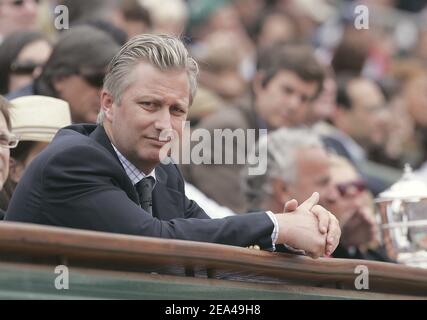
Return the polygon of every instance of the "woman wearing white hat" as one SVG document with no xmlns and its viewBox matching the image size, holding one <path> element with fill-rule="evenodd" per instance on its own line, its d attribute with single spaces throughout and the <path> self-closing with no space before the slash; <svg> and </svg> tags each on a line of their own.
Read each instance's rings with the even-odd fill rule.
<svg viewBox="0 0 427 320">
<path fill-rule="evenodd" d="M 0 209 L 6 210 L 9 201 L 17 184 L 25 170 L 35 157 L 50 143 L 57 131 L 61 128 L 71 124 L 71 120 L 69 104 L 62 100 L 50 97 L 42 96 L 25 96 L 11 101 L 11 106 L 10 113 L 12 132 L 18 136 L 20 141 L 18 146 L 10 153 L 10 163 L 9 176 L 0 195 Z"/>
<path fill-rule="evenodd" d="M 18 140 L 16 136 L 11 133 L 11 122 L 10 117 L 9 110 L 11 106 L 9 102 L 4 98 L 0 94 L 0 189 L 2 189 L 5 182 L 8 176 L 9 170 L 10 149 L 16 147 Z M 0 209 L 0 220 L 2 220 L 4 216 L 4 212 Z"/>
</svg>

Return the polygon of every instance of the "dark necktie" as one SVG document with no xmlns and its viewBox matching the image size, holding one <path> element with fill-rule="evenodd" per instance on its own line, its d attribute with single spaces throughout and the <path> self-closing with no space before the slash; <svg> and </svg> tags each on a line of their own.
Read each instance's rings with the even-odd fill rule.
<svg viewBox="0 0 427 320">
<path fill-rule="evenodd" d="M 141 207 L 146 211 L 151 214 L 152 214 L 152 192 L 154 185 L 155 181 L 153 177 L 149 176 L 144 178 L 139 182 L 135 185 L 140 201 Z"/>
</svg>

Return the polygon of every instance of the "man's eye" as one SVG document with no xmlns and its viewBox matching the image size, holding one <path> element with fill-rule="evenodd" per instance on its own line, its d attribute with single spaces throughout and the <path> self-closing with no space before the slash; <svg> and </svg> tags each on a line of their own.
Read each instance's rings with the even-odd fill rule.
<svg viewBox="0 0 427 320">
<path fill-rule="evenodd" d="M 285 93 L 290 95 L 294 93 L 294 89 L 290 87 L 284 87 L 284 91 Z"/>
<path fill-rule="evenodd" d="M 173 107 L 172 110 L 172 112 L 182 114 L 186 113 L 185 112 L 182 108 L 177 107 Z"/>
<path fill-rule="evenodd" d="M 148 101 L 142 101 L 144 102 L 140 102 L 139 105 L 143 107 L 153 107 L 154 105 L 152 102 Z"/>
</svg>

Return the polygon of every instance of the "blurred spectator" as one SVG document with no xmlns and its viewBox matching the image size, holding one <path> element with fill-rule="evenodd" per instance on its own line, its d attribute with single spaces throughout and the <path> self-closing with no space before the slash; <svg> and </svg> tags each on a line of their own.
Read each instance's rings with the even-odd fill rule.
<svg viewBox="0 0 427 320">
<path fill-rule="evenodd" d="M 329 159 L 326 151 L 323 147 L 320 138 L 309 129 L 295 128 L 281 128 L 260 138 L 253 151 L 263 156 L 259 159 L 262 164 L 255 165 L 266 169 L 265 173 L 256 175 L 250 173 L 251 163 L 241 171 L 242 185 L 246 198 L 249 211 L 264 210 L 283 210 L 286 206 L 287 202 L 294 199 L 299 203 L 303 203 L 305 195 L 309 195 L 319 191 L 319 204 L 328 210 L 337 201 L 338 193 L 331 181 Z M 289 247 L 284 250 L 279 244 L 278 251 L 288 251 Z"/>
<path fill-rule="evenodd" d="M 188 19 L 188 4 L 183 0 L 139 0 L 140 5 L 141 5 L 147 9 L 152 20 L 152 27 L 154 33 L 170 34 L 171 35 L 179 36 L 183 34 L 185 30 Z"/>
<path fill-rule="evenodd" d="M 69 22 L 71 26 L 77 23 L 82 23 L 90 21 L 104 20 L 108 21 L 111 17 L 113 11 L 117 8 L 118 4 L 118 0 L 89 0 L 91 1 L 83 0 L 57 0 L 57 4 L 66 6 L 68 8 L 69 16 Z"/>
<path fill-rule="evenodd" d="M 301 40 L 306 41 L 313 41 L 317 30 L 320 25 L 332 17 L 335 13 L 335 7 L 326 0 L 276 0 L 274 9 L 281 12 L 284 12 L 294 17 L 297 24 Z"/>
<path fill-rule="evenodd" d="M 401 85 L 394 100 L 393 111 L 394 120 L 393 129 L 397 131 L 393 134 L 401 141 L 400 156 L 403 162 L 408 162 L 414 167 L 419 167 L 421 163 L 427 160 L 427 119 L 426 115 L 427 99 L 427 70 L 425 65 L 418 60 L 412 59 L 404 59 L 395 63 L 392 75 Z"/>
<path fill-rule="evenodd" d="M 310 126 L 323 121 L 331 122 L 334 115 L 336 111 L 336 103 L 337 85 L 335 77 L 332 68 L 326 68 L 325 75 L 321 93 L 317 97 L 310 105 L 308 109 L 307 116 L 306 124 Z"/>
<path fill-rule="evenodd" d="M 252 84 L 253 92 L 253 99 L 248 105 L 226 108 L 205 118 L 200 122 L 199 127 L 209 130 L 212 138 L 215 129 L 244 130 L 246 143 L 251 143 L 247 135 L 251 128 L 257 140 L 261 129 L 276 129 L 283 126 L 288 127 L 297 127 L 304 124 L 309 104 L 321 90 L 323 79 L 323 69 L 315 57 L 311 48 L 306 46 L 277 46 L 262 53 L 259 58 L 258 65 L 258 70 Z M 242 164 L 225 164 L 222 158 L 222 164 L 206 164 L 182 166 L 185 178 L 212 199 L 236 212 L 243 212 L 245 208 L 245 199 L 239 183 L 239 174 Z M 216 155 L 213 149 L 215 145 L 220 146 L 223 153 L 228 152 L 233 153 L 233 159 L 242 158 L 246 159 L 249 146 L 240 145 L 236 143 L 227 145 L 220 136 L 218 141 L 211 140 L 199 142 L 202 145 L 208 143 L 205 147 L 211 150 L 212 163 L 218 163 L 215 159 Z"/>
<path fill-rule="evenodd" d="M 204 118 L 214 113 L 219 111 L 221 109 L 226 108 L 225 103 L 220 97 L 211 91 L 206 89 L 200 86 L 197 91 L 196 95 L 190 109 L 189 110 L 187 119 L 190 121 L 191 127 L 195 127 Z"/>
<path fill-rule="evenodd" d="M 0 190 L 3 189 L 4 184 L 8 176 L 9 172 L 10 148 L 16 147 L 18 140 L 16 136 L 11 133 L 11 126 L 10 115 L 9 110 L 11 106 L 9 102 L 4 98 L 0 94 Z M 0 208 L 0 220 L 3 220 L 4 216 L 4 212 Z"/>
<path fill-rule="evenodd" d="M 121 0 L 118 8 L 112 18 L 112 20 L 116 26 L 125 31 L 129 39 L 139 34 L 146 33 L 150 33 L 152 26 L 152 20 L 149 11 L 137 0 Z"/>
<path fill-rule="evenodd" d="M 257 175 L 250 175 L 247 167 L 243 169 L 242 173 L 244 193 L 246 197 L 249 211 L 260 210 L 282 211 L 287 201 L 295 199 L 300 203 L 314 192 L 319 192 L 320 202 L 328 211 L 338 198 L 338 194 L 330 178 L 330 166 L 328 156 L 319 137 L 309 129 L 295 128 L 281 128 L 260 138 L 256 146 L 258 153 L 268 155 L 259 159 L 265 163 L 261 167 L 267 167 L 265 174 Z"/>
<path fill-rule="evenodd" d="M 323 136 L 323 140 L 328 149 L 350 160 L 354 166 L 355 165 L 366 180 L 371 191 L 376 194 L 384 190 L 390 183 L 382 173 L 379 166 L 369 162 L 369 152 L 376 149 L 381 149 L 388 140 L 390 131 L 388 111 L 385 107 L 385 99 L 383 94 L 378 85 L 374 82 L 364 78 L 340 78 L 338 82 L 337 103 L 337 108 L 333 118 L 334 128 Z M 371 174 L 371 165 L 376 167 Z"/>
<path fill-rule="evenodd" d="M 37 28 L 37 20 L 38 6 L 39 0 L 2 0 L 0 3 L 0 44 L 4 38 L 10 34 L 19 31 L 35 31 Z"/>
<path fill-rule="evenodd" d="M 239 69 L 243 77 L 248 80 L 252 78 L 254 71 L 254 63 L 256 52 L 256 48 L 243 25 L 236 9 L 229 1 L 223 0 L 216 0 L 212 1 L 206 0 L 197 1 L 190 1 L 191 17 L 188 30 L 195 46 L 197 46 L 197 42 L 203 42 L 211 34 L 224 34 L 228 39 L 232 38 L 232 42 L 228 44 L 232 46 L 234 52 L 233 54 L 239 62 Z"/>
<path fill-rule="evenodd" d="M 39 76 L 43 66 L 48 59 L 52 50 L 52 46 L 48 41 L 41 33 L 33 32 L 19 32 L 8 35 L 0 46 L 0 94 L 5 94 L 19 89 L 31 83 L 35 77 Z"/>
<path fill-rule="evenodd" d="M 377 84 L 370 80 L 363 78 L 351 78 L 338 84 L 337 105 L 337 109 L 334 115 L 333 122 L 335 126 L 339 131 L 334 140 L 340 141 L 348 154 L 346 156 L 354 162 L 367 158 L 367 154 L 371 149 L 383 146 L 388 136 L 388 113 L 385 107 L 385 97 Z"/>
<path fill-rule="evenodd" d="M 279 12 L 268 12 L 261 15 L 259 23 L 259 30 L 257 33 L 257 42 L 258 48 L 266 48 L 274 45 L 280 43 L 287 43 L 295 41 L 298 37 L 298 27 L 295 21 L 292 16 Z"/>
<path fill-rule="evenodd" d="M 427 62 L 427 26 L 423 26 L 419 32 L 418 35 L 418 40 L 414 49 L 414 56 L 418 58 L 425 62 Z"/>
<path fill-rule="evenodd" d="M 45 65 L 41 74 L 32 84 L 22 89 L 12 93 L 8 96 L 9 100 L 22 96 L 31 95 L 42 95 L 54 97 L 67 101 L 70 105 L 72 121 L 75 123 L 86 122 L 95 124 L 100 107 L 99 96 L 107 66 L 119 49 L 118 45 L 109 35 L 104 32 L 88 26 L 78 26 L 64 32 L 58 42 L 54 47 L 51 56 Z"/>
<path fill-rule="evenodd" d="M 257 33 L 258 26 L 260 13 L 267 10 L 267 1 L 263 0 L 234 0 L 233 3 L 235 9 L 239 17 L 241 22 L 249 36 Z M 252 39 L 254 42 L 255 40 L 253 37 Z"/>
<path fill-rule="evenodd" d="M 232 34 L 218 31 L 210 34 L 199 44 L 198 49 L 195 55 L 200 65 L 199 81 L 201 86 L 211 90 L 222 98 L 226 103 L 230 104 L 237 103 L 239 99 L 243 96 L 247 88 L 247 84 L 239 69 L 240 59 L 235 53 L 238 48 L 238 39 Z"/>
<path fill-rule="evenodd" d="M 107 21 L 103 20 L 92 20 L 85 22 L 81 23 L 77 23 L 72 27 L 83 25 L 91 26 L 108 34 L 114 39 L 119 46 L 120 46 L 124 45 L 127 41 L 128 37 L 127 33 L 113 24 Z"/>
<path fill-rule="evenodd" d="M 363 69 L 368 58 L 370 44 L 371 42 L 370 35 L 367 30 L 357 30 L 351 25 L 345 27 L 345 30 L 342 39 L 334 51 L 331 64 L 335 74 L 352 74 L 356 76 L 361 75 Z"/>
<path fill-rule="evenodd" d="M 9 176 L 0 195 L 0 209 L 7 210 L 8 203 L 18 182 L 26 169 L 37 155 L 50 143 L 57 131 L 61 128 L 71 124 L 71 120 L 70 111 L 68 103 L 62 100 L 50 97 L 40 96 L 27 96 L 12 100 L 10 111 L 12 123 L 12 132 L 18 136 L 20 141 L 17 147 L 11 150 L 10 157 L 10 165 Z"/>
<path fill-rule="evenodd" d="M 350 162 L 344 158 L 334 155 L 330 156 L 331 170 L 331 176 L 332 182 L 339 192 L 337 200 L 331 205 L 330 210 L 335 214 L 339 221 L 342 232 L 340 243 L 333 256 L 337 258 L 364 259 L 391 262 L 384 250 L 379 244 L 379 232 L 375 221 L 373 197 L 368 191 L 366 185 Z"/>
<path fill-rule="evenodd" d="M 267 156 L 260 159 L 265 162 L 266 173 L 262 175 L 250 175 L 247 166 L 242 172 L 243 186 L 250 210 L 272 210 L 283 209 L 288 201 L 295 199 L 300 203 L 309 195 L 316 191 L 321 195 L 319 204 L 334 213 L 339 221 L 342 231 L 341 243 L 332 257 L 389 261 L 381 250 L 368 249 L 377 239 L 378 234 L 373 213 L 373 205 L 372 196 L 366 191 L 366 187 L 350 164 L 344 160 L 336 161 L 337 156 L 330 157 L 321 143 L 320 137 L 308 129 L 295 129 L 281 128 L 260 139 L 256 147 L 259 154 L 264 154 L 263 150 L 267 150 Z"/>
<path fill-rule="evenodd" d="M 133 18 L 137 19 L 147 13 L 145 9 L 140 6 L 136 0 L 94 0 L 90 1 L 76 0 L 58 0 L 58 4 L 67 6 L 69 13 L 69 23 L 72 28 L 81 25 L 89 25 L 108 33 L 120 46 L 124 44 L 130 36 L 127 32 L 141 30 L 145 30 L 144 26 L 134 23 Z M 133 13 L 128 13 L 130 9 Z M 143 25 L 146 25 L 144 19 Z M 131 15 L 132 19 L 129 18 Z"/>
</svg>

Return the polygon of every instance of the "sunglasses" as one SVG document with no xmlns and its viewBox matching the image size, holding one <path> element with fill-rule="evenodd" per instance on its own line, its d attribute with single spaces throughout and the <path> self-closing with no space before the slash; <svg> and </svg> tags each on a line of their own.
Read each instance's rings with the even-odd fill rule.
<svg viewBox="0 0 427 320">
<path fill-rule="evenodd" d="M 356 193 L 359 193 L 366 190 L 368 188 L 367 187 L 366 183 L 362 180 L 358 180 L 350 182 L 347 183 L 337 184 L 336 187 L 340 195 L 343 197 L 348 195 L 350 190 L 354 190 L 358 192 Z"/>
<path fill-rule="evenodd" d="M 23 6 L 26 1 L 31 1 L 37 4 L 39 4 L 41 0 L 12 0 L 14 1 L 4 2 L 0 2 L 0 4 L 7 4 L 11 5 L 15 7 L 19 7 Z"/>
<path fill-rule="evenodd" d="M 36 63 L 32 61 L 17 61 L 12 63 L 10 69 L 11 73 L 15 74 L 16 75 L 31 75 L 37 67 L 41 67 L 41 64 Z"/>
<path fill-rule="evenodd" d="M 0 147 L 11 149 L 15 148 L 18 145 L 19 141 L 19 136 L 12 134 L 0 133 Z"/>
</svg>

